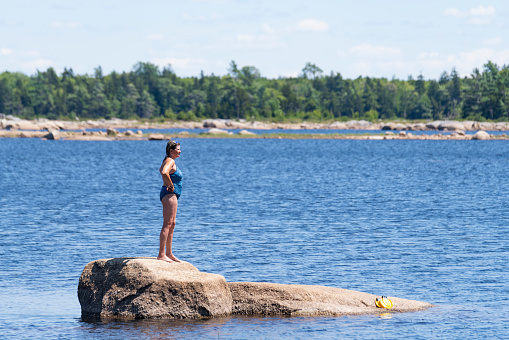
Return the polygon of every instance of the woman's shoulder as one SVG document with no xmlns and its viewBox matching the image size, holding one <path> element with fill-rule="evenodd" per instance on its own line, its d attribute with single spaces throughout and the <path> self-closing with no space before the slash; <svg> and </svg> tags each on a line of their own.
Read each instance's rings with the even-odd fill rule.
<svg viewBox="0 0 509 340">
<path fill-rule="evenodd" d="M 163 171 L 165 172 L 169 171 L 175 166 L 175 162 L 172 158 L 168 157 L 164 159 L 162 163 L 159 171 L 162 173 Z"/>
<path fill-rule="evenodd" d="M 163 164 L 174 164 L 175 162 L 175 160 L 170 157 L 165 157 L 164 161 L 163 159 Z"/>
</svg>

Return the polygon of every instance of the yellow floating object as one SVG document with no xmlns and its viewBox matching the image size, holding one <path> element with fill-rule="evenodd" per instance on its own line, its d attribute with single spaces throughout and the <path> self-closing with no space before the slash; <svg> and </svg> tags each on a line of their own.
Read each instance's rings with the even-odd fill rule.
<svg viewBox="0 0 509 340">
<path fill-rule="evenodd" d="M 385 296 L 380 297 L 382 298 L 376 298 L 375 303 L 376 306 L 380 308 L 384 308 L 389 309 L 393 307 L 393 305 L 392 301 Z"/>
</svg>

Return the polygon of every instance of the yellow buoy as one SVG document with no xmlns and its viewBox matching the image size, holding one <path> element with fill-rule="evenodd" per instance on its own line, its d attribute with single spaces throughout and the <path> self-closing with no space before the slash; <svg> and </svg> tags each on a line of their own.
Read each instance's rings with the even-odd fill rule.
<svg viewBox="0 0 509 340">
<path fill-rule="evenodd" d="M 389 309 L 393 307 L 393 305 L 392 301 L 385 296 L 380 297 L 382 298 L 376 298 L 375 303 L 376 306 L 380 308 L 384 308 Z"/>
</svg>

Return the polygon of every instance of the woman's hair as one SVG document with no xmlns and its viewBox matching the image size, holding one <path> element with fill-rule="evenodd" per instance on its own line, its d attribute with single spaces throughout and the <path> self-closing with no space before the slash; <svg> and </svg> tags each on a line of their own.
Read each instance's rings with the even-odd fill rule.
<svg viewBox="0 0 509 340">
<path fill-rule="evenodd" d="M 170 154 L 171 150 L 175 150 L 178 145 L 179 147 L 180 143 L 176 141 L 171 140 L 169 141 L 168 142 L 166 148 L 166 157 L 170 157 Z"/>
</svg>

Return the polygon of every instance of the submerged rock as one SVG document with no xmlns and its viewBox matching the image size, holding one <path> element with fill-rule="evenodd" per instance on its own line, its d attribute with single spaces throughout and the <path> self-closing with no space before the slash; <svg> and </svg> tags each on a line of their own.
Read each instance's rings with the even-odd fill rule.
<svg viewBox="0 0 509 340">
<path fill-rule="evenodd" d="M 344 315 L 373 314 L 389 311 L 390 310 L 377 308 L 374 303 L 377 296 L 371 294 L 338 288 L 308 285 L 291 285 L 268 283 L 235 282 L 237 283 L 229 283 L 233 300 L 233 314 L 244 315 L 304 315 L 308 316 L 315 315 L 331 315 L 335 316 Z M 395 312 L 406 312 L 422 310 L 433 306 L 429 303 L 390 297 L 395 306 L 390 311 Z"/>
</svg>

